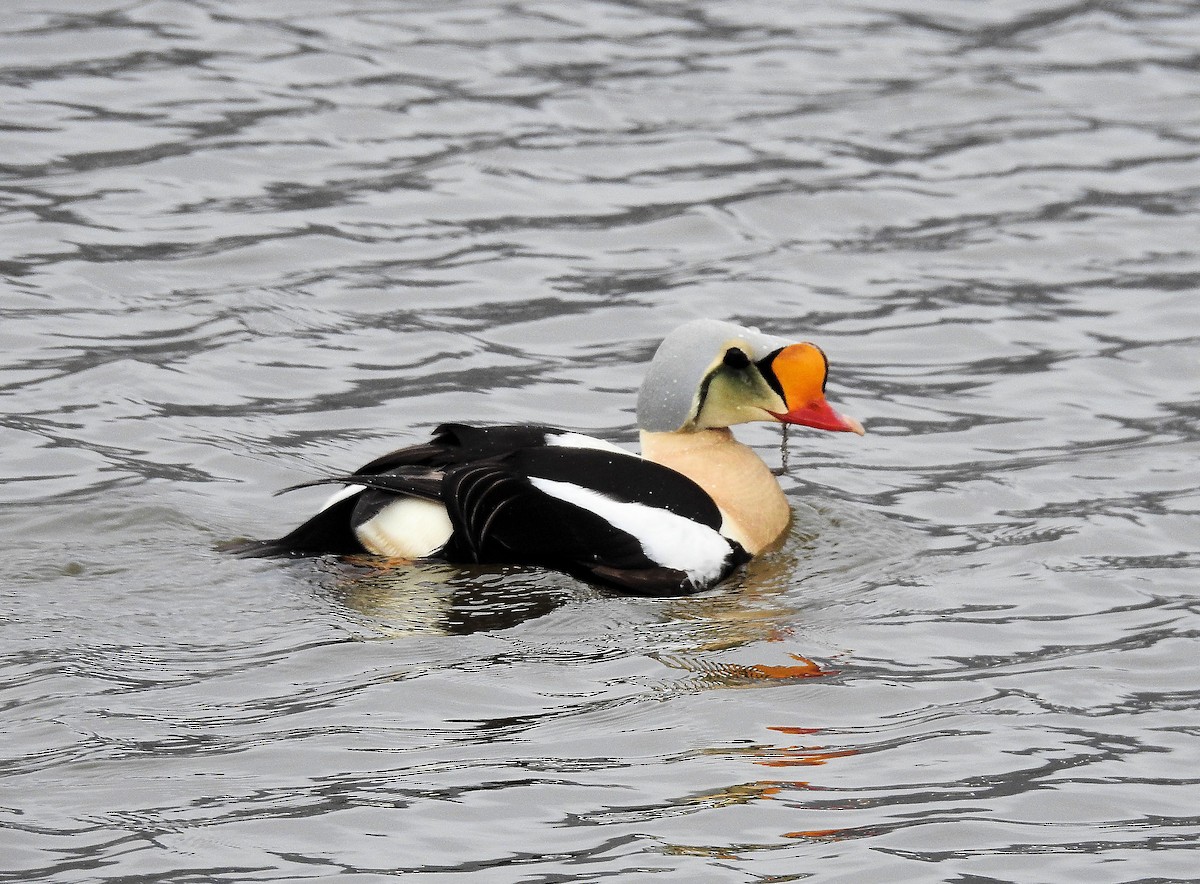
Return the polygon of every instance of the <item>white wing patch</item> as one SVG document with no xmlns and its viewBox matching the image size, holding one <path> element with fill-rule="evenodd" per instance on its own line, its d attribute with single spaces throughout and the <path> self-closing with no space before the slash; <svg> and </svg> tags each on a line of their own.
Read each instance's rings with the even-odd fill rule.
<svg viewBox="0 0 1200 884">
<path fill-rule="evenodd" d="M 636 537 L 647 557 L 662 566 L 685 572 L 694 583 L 703 584 L 716 579 L 721 574 L 730 550 L 729 542 L 715 530 L 665 510 L 634 503 L 615 500 L 596 491 L 569 483 L 531 477 L 531 485 L 545 493 L 593 512 L 617 528 Z"/>
<path fill-rule="evenodd" d="M 547 446 L 555 446 L 592 449 L 621 454 L 633 457 L 637 456 L 626 450 L 604 440 L 584 434 L 572 432 L 557 434 L 546 434 L 546 442 Z"/>
</svg>

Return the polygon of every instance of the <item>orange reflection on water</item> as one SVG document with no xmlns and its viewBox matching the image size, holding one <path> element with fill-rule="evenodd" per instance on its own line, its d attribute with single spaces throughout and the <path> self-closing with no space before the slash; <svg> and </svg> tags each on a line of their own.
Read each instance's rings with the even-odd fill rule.
<svg viewBox="0 0 1200 884">
<path fill-rule="evenodd" d="M 807 766 L 821 765 L 834 758 L 846 757 L 858 754 L 858 750 L 852 749 L 833 750 L 821 745 L 812 746 L 760 747 L 754 753 L 762 758 L 754 762 L 760 766 L 778 767 Z M 791 735 L 812 735 L 821 732 L 822 728 L 777 725 L 779 726 L 768 726 L 768 730 Z"/>
<path fill-rule="evenodd" d="M 735 784 L 713 791 L 689 797 L 686 803 L 720 807 L 746 804 L 760 800 L 770 800 L 786 790 L 808 789 L 809 783 L 801 781 L 763 780 L 746 783 Z"/>
<path fill-rule="evenodd" d="M 821 765 L 834 758 L 850 756 L 857 754 L 857 750 L 843 750 L 823 752 L 813 751 L 825 747 L 788 747 L 781 749 L 775 749 L 783 756 L 765 760 L 755 761 L 757 765 L 773 767 L 808 766 Z"/>
<path fill-rule="evenodd" d="M 811 659 L 795 654 L 786 655 L 796 663 L 779 664 L 727 662 L 712 659 L 708 657 L 698 658 L 661 654 L 655 654 L 656 660 L 669 667 L 700 673 L 704 683 L 731 687 L 744 686 L 749 682 L 784 681 L 813 678 L 838 674 L 839 670 L 825 669 Z"/>
<path fill-rule="evenodd" d="M 817 677 L 837 674 L 837 670 L 824 670 L 815 662 L 800 655 L 788 654 L 792 659 L 798 661 L 799 665 L 784 665 L 754 664 L 745 667 L 745 673 L 747 677 L 773 679 L 792 679 Z"/>
<path fill-rule="evenodd" d="M 839 839 L 843 835 L 843 830 L 839 829 L 826 829 L 824 830 L 818 830 L 802 831 L 783 833 L 782 837 L 786 838 L 835 839 Z"/>
</svg>

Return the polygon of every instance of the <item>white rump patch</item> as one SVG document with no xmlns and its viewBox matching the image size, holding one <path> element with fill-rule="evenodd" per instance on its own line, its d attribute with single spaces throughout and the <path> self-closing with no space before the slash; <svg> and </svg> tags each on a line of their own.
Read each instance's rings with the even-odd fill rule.
<svg viewBox="0 0 1200 884">
<path fill-rule="evenodd" d="M 391 557 L 413 559 L 429 556 L 443 547 L 449 539 L 453 529 L 445 507 L 442 503 L 414 497 L 404 497 L 391 502 L 370 519 L 354 529 L 359 542 L 370 552 Z"/>
<path fill-rule="evenodd" d="M 593 512 L 615 527 L 628 533 L 637 539 L 647 557 L 661 566 L 685 572 L 693 582 L 704 585 L 720 576 L 730 550 L 729 541 L 713 529 L 665 510 L 636 503 L 617 501 L 597 491 L 569 483 L 530 477 L 531 484 L 545 493 Z"/>
</svg>

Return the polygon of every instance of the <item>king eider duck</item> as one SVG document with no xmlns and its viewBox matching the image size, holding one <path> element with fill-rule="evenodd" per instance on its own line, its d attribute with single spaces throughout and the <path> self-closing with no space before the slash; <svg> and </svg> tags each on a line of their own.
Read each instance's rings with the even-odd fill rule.
<svg viewBox="0 0 1200 884">
<path fill-rule="evenodd" d="M 350 474 L 297 485 L 285 490 L 323 484 L 344 484 L 312 519 L 277 540 L 249 544 L 243 551 L 255 554 L 372 554 L 409 560 L 435 559 L 453 563 L 529 564 L 548 567 L 629 592 L 648 595 L 671 595 L 705 590 L 782 537 L 790 523 L 790 507 L 772 471 L 752 449 L 734 439 L 730 426 L 756 420 L 863 434 L 861 423 L 834 410 L 823 396 L 828 368 L 826 355 L 813 343 L 795 343 L 722 321 L 696 320 L 673 331 L 658 348 L 639 392 L 637 407 L 641 457 L 595 437 L 544 426 L 439 425 L 429 442 L 386 454 Z"/>
</svg>

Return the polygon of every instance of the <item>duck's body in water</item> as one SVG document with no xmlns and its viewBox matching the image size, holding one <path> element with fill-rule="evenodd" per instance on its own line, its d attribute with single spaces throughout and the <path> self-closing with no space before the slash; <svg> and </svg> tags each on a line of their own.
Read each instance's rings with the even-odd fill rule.
<svg viewBox="0 0 1200 884">
<path fill-rule="evenodd" d="M 750 421 L 778 422 L 862 434 L 861 424 L 834 411 L 824 400 L 827 359 L 815 344 L 790 342 L 725 322 L 698 320 L 682 326 L 664 340 L 651 363 L 637 401 L 642 450 L 640 457 L 594 437 L 543 426 L 476 427 L 449 423 L 437 428 L 430 442 L 386 454 L 352 474 L 306 484 L 345 484 L 309 521 L 277 540 L 248 544 L 242 551 L 257 554 L 371 553 L 409 559 L 430 558 L 467 563 L 527 563 L 552 567 L 631 592 L 660 595 L 692 592 L 709 587 L 780 538 L 790 523 L 790 508 L 774 475 L 755 452 L 735 439 L 729 426 Z"/>
</svg>

